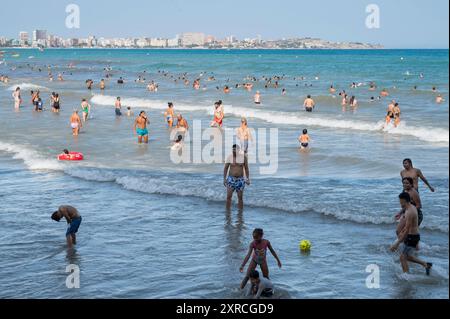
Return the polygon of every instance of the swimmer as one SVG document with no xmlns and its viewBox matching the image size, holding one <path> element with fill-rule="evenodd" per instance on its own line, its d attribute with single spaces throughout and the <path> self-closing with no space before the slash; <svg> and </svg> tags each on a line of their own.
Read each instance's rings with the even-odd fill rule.
<svg viewBox="0 0 450 319">
<path fill-rule="evenodd" d="M 82 218 L 79 213 L 77 209 L 71 206 L 61 206 L 58 210 L 53 213 L 51 219 L 59 223 L 62 218 L 65 218 L 69 226 L 67 230 L 66 235 L 67 245 L 69 249 L 78 243 L 77 242 L 76 235 L 82 222 Z"/>
<path fill-rule="evenodd" d="M 239 139 L 241 147 L 240 148 L 243 152 L 244 154 L 248 154 L 249 142 L 254 140 L 253 139 L 250 129 L 248 127 L 248 122 L 246 118 L 242 118 L 241 120 L 241 124 L 240 128 L 237 129 L 237 138 Z"/>
<path fill-rule="evenodd" d="M 254 102 L 256 105 L 260 105 L 262 100 L 261 95 L 259 91 L 258 90 L 254 96 Z"/>
<path fill-rule="evenodd" d="M 168 107 L 165 113 L 164 114 L 165 118 L 169 128 L 171 128 L 173 127 L 175 115 L 173 102 L 172 104 L 170 101 L 168 104 Z"/>
<path fill-rule="evenodd" d="M 229 86 L 225 86 L 223 90 L 223 91 L 225 94 L 229 94 L 231 92 L 231 88 L 230 90 Z"/>
<path fill-rule="evenodd" d="M 303 104 L 306 111 L 307 112 L 313 112 L 313 109 L 314 111 L 316 105 L 314 100 L 312 99 L 311 95 L 308 95 Z"/>
<path fill-rule="evenodd" d="M 12 95 L 12 96 L 14 100 L 14 106 L 16 110 L 20 108 L 22 101 L 21 94 L 21 90 L 18 86 Z"/>
<path fill-rule="evenodd" d="M 336 92 L 336 90 L 333 85 L 331 85 L 329 90 L 330 94 L 335 94 Z"/>
<path fill-rule="evenodd" d="M 120 117 L 121 115 L 122 117 L 121 107 L 122 109 L 121 98 L 119 97 L 117 97 L 117 99 L 115 103 L 115 112 L 116 116 Z"/>
<path fill-rule="evenodd" d="M 260 278 L 260 274 L 257 270 L 253 270 L 249 275 L 250 281 L 251 281 L 251 285 L 247 293 L 247 296 L 253 296 L 254 299 L 260 299 L 261 297 L 265 298 L 269 298 L 273 296 L 274 292 L 273 291 L 273 285 L 271 281 L 269 279 L 265 278 Z"/>
<path fill-rule="evenodd" d="M 100 90 L 104 91 L 106 86 L 104 78 L 103 80 L 102 78 L 99 84 Z"/>
<path fill-rule="evenodd" d="M 400 260 L 404 274 L 409 272 L 409 267 L 408 262 L 411 262 L 422 265 L 426 271 L 426 275 L 429 276 L 433 265 L 430 263 L 425 262 L 417 258 L 416 255 L 418 245 L 421 239 L 418 222 L 419 219 L 418 212 L 415 206 L 411 204 L 411 196 L 405 192 L 399 195 L 400 204 L 405 213 L 405 226 L 396 242 L 391 247 L 391 251 L 393 252 L 397 251 L 402 243 L 405 244 L 400 256 Z"/>
<path fill-rule="evenodd" d="M 178 131 L 183 132 L 185 132 L 189 130 L 189 126 L 186 120 L 186 119 L 183 118 L 182 114 L 179 114 L 177 117 L 177 123 L 176 127 Z"/>
<path fill-rule="evenodd" d="M 250 173 L 249 169 L 247 156 L 243 155 L 240 151 L 240 149 L 237 145 L 233 145 L 232 151 L 232 155 L 227 158 L 226 163 L 224 169 L 224 185 L 227 189 L 227 202 L 226 204 L 227 210 L 231 209 L 233 193 L 237 191 L 238 199 L 238 206 L 241 211 L 244 206 L 244 194 L 245 186 L 250 184 Z"/>
<path fill-rule="evenodd" d="M 134 125 L 133 130 L 138 136 L 138 144 L 142 144 L 143 141 L 146 144 L 148 144 L 149 136 L 148 138 L 149 133 L 147 127 L 150 123 L 149 119 L 144 111 L 142 111 L 136 119 Z"/>
<path fill-rule="evenodd" d="M 177 139 L 177 140 L 174 141 L 174 143 L 171 148 L 172 151 L 180 151 L 178 150 L 182 149 L 183 145 L 182 140 L 183 142 L 183 136 L 181 135 L 179 135 Z"/>
<path fill-rule="evenodd" d="M 247 273 L 241 284 L 240 288 L 244 289 L 247 284 L 250 277 L 251 272 L 255 270 L 260 265 L 264 278 L 269 279 L 269 270 L 266 257 L 267 257 L 267 250 L 269 250 L 278 263 L 278 266 L 281 270 L 282 266 L 280 259 L 277 254 L 268 240 L 263 239 L 264 235 L 264 231 L 261 229 L 255 229 L 253 232 L 253 242 L 249 245 L 249 249 L 247 254 L 240 268 L 240 272 L 243 273 L 245 266 L 251 257 L 251 261 L 248 268 Z"/>
<path fill-rule="evenodd" d="M 88 103 L 86 99 L 83 99 L 81 105 L 81 107 L 83 115 L 83 121 L 85 122 L 89 119 L 89 115 L 91 112 L 91 107 L 89 103 Z"/>
<path fill-rule="evenodd" d="M 355 108 L 359 107 L 358 106 L 358 101 L 355 96 L 353 96 L 350 98 L 349 105 L 350 103 L 350 107 Z"/>
<path fill-rule="evenodd" d="M 70 123 L 72 130 L 73 136 L 78 136 L 79 134 L 79 132 L 82 126 L 82 122 L 78 114 L 78 111 L 74 111 L 70 119 Z"/>
<path fill-rule="evenodd" d="M 411 159 L 404 159 L 403 164 L 404 170 L 400 173 L 402 180 L 407 177 L 409 177 L 413 179 L 414 184 L 414 188 L 418 191 L 419 191 L 419 179 L 421 179 L 424 183 L 434 194 L 435 190 L 430 184 L 423 174 L 421 170 L 413 167 L 413 163 Z"/>
<path fill-rule="evenodd" d="M 131 107 L 127 107 L 127 117 L 129 117 L 133 116 L 133 111 L 132 113 Z"/>
<path fill-rule="evenodd" d="M 394 126 L 397 127 L 400 125 L 401 119 L 401 110 L 398 103 L 395 103 L 393 110 L 394 122 Z"/>
<path fill-rule="evenodd" d="M 437 104 L 441 104 L 441 103 L 445 102 L 445 100 L 440 93 L 436 98 L 436 100 L 435 100 Z"/>
<path fill-rule="evenodd" d="M 388 97 L 389 95 L 389 93 L 387 89 L 383 89 L 380 94 L 380 96 L 384 97 Z"/>
<path fill-rule="evenodd" d="M 301 134 L 298 139 L 301 145 L 300 148 L 303 150 L 308 148 L 311 141 L 311 139 L 309 135 L 308 134 L 308 130 L 304 128 L 302 136 Z"/>
</svg>

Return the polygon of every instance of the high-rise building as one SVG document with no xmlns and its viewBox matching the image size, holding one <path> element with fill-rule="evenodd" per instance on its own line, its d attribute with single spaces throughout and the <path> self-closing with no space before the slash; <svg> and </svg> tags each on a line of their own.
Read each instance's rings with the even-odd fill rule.
<svg viewBox="0 0 450 319">
<path fill-rule="evenodd" d="M 184 47 L 203 46 L 204 46 L 205 42 L 205 34 L 201 33 L 185 33 L 181 35 L 181 45 Z"/>
<path fill-rule="evenodd" d="M 23 31 L 19 33 L 19 41 L 21 46 L 25 46 L 29 44 L 29 36 L 28 32 Z"/>
<path fill-rule="evenodd" d="M 47 31 L 45 30 L 34 30 L 33 33 L 33 42 L 36 42 L 41 40 L 46 41 L 47 39 Z"/>
</svg>

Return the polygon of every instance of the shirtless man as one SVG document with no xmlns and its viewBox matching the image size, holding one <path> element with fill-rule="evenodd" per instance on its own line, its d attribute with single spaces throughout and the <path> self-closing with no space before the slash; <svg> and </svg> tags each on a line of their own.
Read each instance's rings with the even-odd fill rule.
<svg viewBox="0 0 450 319">
<path fill-rule="evenodd" d="M 391 247 L 391 251 L 393 252 L 397 251 L 403 242 L 404 246 L 401 253 L 400 260 L 404 274 L 409 272 L 409 267 L 408 262 L 411 262 L 422 265 L 426 270 L 426 274 L 429 276 L 433 265 L 431 263 L 427 263 L 417 258 L 415 255 L 419 243 L 421 238 L 420 236 L 418 222 L 418 213 L 416 207 L 411 204 L 411 199 L 408 193 L 405 192 L 399 195 L 400 203 L 402 208 L 405 212 L 405 227 L 401 232 L 396 242 Z"/>
<path fill-rule="evenodd" d="M 241 121 L 241 127 L 237 129 L 237 136 L 240 142 L 241 147 L 239 147 L 243 150 L 244 154 L 247 154 L 248 152 L 249 145 L 249 141 L 253 141 L 253 138 L 249 128 L 248 127 L 248 122 L 246 118 L 242 118 Z"/>
<path fill-rule="evenodd" d="M 174 123 L 175 114 L 174 111 L 174 107 L 173 103 L 169 102 L 168 105 L 168 107 L 165 113 L 164 114 L 166 120 L 169 128 L 172 128 Z"/>
<path fill-rule="evenodd" d="M 312 112 L 315 107 L 315 102 L 311 97 L 311 95 L 308 95 L 304 102 L 304 106 L 306 111 L 308 112 Z"/>
<path fill-rule="evenodd" d="M 78 111 L 74 111 L 70 119 L 70 124 L 72 129 L 73 135 L 74 136 L 78 136 L 79 134 L 79 132 L 82 126 L 82 122 L 78 114 Z"/>
<path fill-rule="evenodd" d="M 441 94 L 439 94 L 436 98 L 436 102 L 437 104 L 441 104 L 441 103 L 445 102 L 445 99 L 443 98 Z"/>
<path fill-rule="evenodd" d="M 135 121 L 133 131 L 137 133 L 138 137 L 138 142 L 140 145 L 144 141 L 145 144 L 148 144 L 148 140 L 149 140 L 148 136 L 149 132 L 148 133 L 147 125 L 151 123 L 150 122 L 145 112 L 141 110 L 141 112 Z"/>
<path fill-rule="evenodd" d="M 430 185 L 428 181 L 424 176 L 421 170 L 413 167 L 413 164 L 411 159 L 404 159 L 403 164 L 404 170 L 400 173 L 402 180 L 407 177 L 409 177 L 413 179 L 414 184 L 414 188 L 418 191 L 419 191 L 419 178 L 423 181 L 430 190 L 431 192 L 435 192 L 435 189 Z"/>
<path fill-rule="evenodd" d="M 329 90 L 330 94 L 335 94 L 336 92 L 336 90 L 333 85 L 331 85 Z"/>
<path fill-rule="evenodd" d="M 102 79 L 99 84 L 100 90 L 104 91 L 106 86 L 105 84 L 105 80 L 103 79 Z"/>
<path fill-rule="evenodd" d="M 122 109 L 121 98 L 119 97 L 117 97 L 117 99 L 115 103 L 115 112 L 116 116 L 122 116 L 121 107 Z"/>
<path fill-rule="evenodd" d="M 54 212 L 51 218 L 58 223 L 64 217 L 69 225 L 68 229 L 66 233 L 66 237 L 68 248 L 73 248 L 73 246 L 77 244 L 76 235 L 82 222 L 82 218 L 76 208 L 69 206 L 61 206 L 58 210 Z"/>
<path fill-rule="evenodd" d="M 238 198 L 238 207 L 242 210 L 244 206 L 243 196 L 245 187 L 246 185 L 250 185 L 250 175 L 247 156 L 240 154 L 240 150 L 238 146 L 234 144 L 233 149 L 233 153 L 228 158 L 225 165 L 224 172 L 224 185 L 227 189 L 227 202 L 226 207 L 230 211 L 232 203 L 232 199 L 234 192 L 237 192 Z"/>
<path fill-rule="evenodd" d="M 176 129 L 177 127 L 178 131 L 185 132 L 188 130 L 189 130 L 189 126 L 187 122 L 180 113 L 177 118 L 177 124 Z"/>
<path fill-rule="evenodd" d="M 259 91 L 257 91 L 254 97 L 254 102 L 256 105 L 260 105 L 261 103 L 261 95 Z"/>
</svg>

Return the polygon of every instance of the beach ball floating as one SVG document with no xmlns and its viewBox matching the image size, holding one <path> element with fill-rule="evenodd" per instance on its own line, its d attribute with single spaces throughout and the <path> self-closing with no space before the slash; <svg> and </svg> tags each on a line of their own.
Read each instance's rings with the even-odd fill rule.
<svg viewBox="0 0 450 319">
<path fill-rule="evenodd" d="M 311 249 L 312 245 L 310 241 L 306 240 L 302 240 L 299 245 L 301 251 L 304 252 L 309 252 Z"/>
</svg>

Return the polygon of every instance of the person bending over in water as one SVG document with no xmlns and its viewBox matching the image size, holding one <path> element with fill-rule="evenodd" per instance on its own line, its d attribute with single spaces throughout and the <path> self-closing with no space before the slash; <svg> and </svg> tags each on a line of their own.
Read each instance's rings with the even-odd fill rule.
<svg viewBox="0 0 450 319">
<path fill-rule="evenodd" d="M 397 251 L 402 243 L 405 244 L 400 256 L 400 260 L 404 274 L 409 272 L 409 267 L 408 262 L 411 262 L 422 265 L 425 269 L 429 277 L 433 264 L 425 262 L 417 258 L 416 255 L 418 245 L 421 239 L 419 231 L 418 218 L 418 213 L 416 207 L 411 204 L 411 199 L 408 193 L 405 192 L 399 195 L 400 203 L 402 208 L 405 212 L 405 226 L 396 242 L 391 247 L 391 251 L 393 252 Z"/>
<path fill-rule="evenodd" d="M 240 149 L 237 145 L 233 145 L 233 149 L 232 154 L 227 159 L 224 170 L 224 185 L 227 189 L 227 202 L 226 206 L 228 210 L 231 209 L 233 193 L 237 191 L 238 199 L 238 207 L 242 210 L 244 206 L 243 196 L 246 185 L 250 185 L 250 173 L 249 169 L 247 156 L 241 154 Z"/>
<path fill-rule="evenodd" d="M 70 119 L 70 124 L 72 129 L 73 135 L 74 136 L 78 136 L 81 128 L 82 126 L 82 122 L 78 114 L 78 111 L 74 111 Z"/>
<path fill-rule="evenodd" d="M 249 276 L 251 283 L 251 285 L 247 293 L 247 296 L 253 296 L 254 299 L 260 299 L 261 297 L 266 298 L 270 298 L 274 295 L 273 289 L 273 285 L 271 281 L 269 279 L 265 278 L 260 278 L 260 274 L 257 270 L 253 270 L 250 274 Z"/>
<path fill-rule="evenodd" d="M 311 139 L 309 135 L 308 134 L 308 130 L 304 128 L 303 133 L 298 139 L 301 145 L 301 149 L 307 149 L 309 146 L 310 141 L 311 143 Z"/>
<path fill-rule="evenodd" d="M 73 246 L 77 244 L 76 235 L 82 222 L 82 218 L 76 208 L 69 206 L 62 206 L 55 212 L 54 212 L 51 218 L 58 223 L 64 217 L 69 225 L 68 229 L 66 233 L 66 237 L 68 248 L 72 248 Z"/>
<path fill-rule="evenodd" d="M 169 128 L 172 128 L 174 123 L 175 114 L 174 111 L 174 107 L 173 103 L 169 102 L 168 105 L 168 107 L 165 113 L 164 114 L 166 120 Z"/>
<path fill-rule="evenodd" d="M 413 168 L 413 164 L 411 159 L 405 159 L 403 162 L 404 171 L 403 169 L 400 174 L 402 179 L 402 180 L 407 177 L 411 177 L 413 180 L 414 184 L 414 188 L 418 191 L 419 191 L 419 178 L 421 179 L 430 190 L 431 192 L 435 192 L 435 189 L 430 185 L 428 181 L 425 177 L 420 169 Z"/>
<path fill-rule="evenodd" d="M 247 284 L 250 277 L 251 272 L 255 270 L 259 265 L 262 271 L 264 278 L 269 279 L 269 270 L 266 257 L 267 257 L 267 250 L 269 250 L 272 254 L 276 260 L 279 268 L 283 268 L 281 262 L 277 254 L 268 240 L 263 239 L 264 235 L 264 231 L 261 229 L 255 229 L 253 233 L 253 242 L 249 245 L 249 249 L 247 254 L 240 268 L 240 272 L 243 273 L 245 266 L 251 257 L 251 261 L 247 271 L 247 273 L 241 284 L 240 288 L 244 289 Z"/>
<path fill-rule="evenodd" d="M 141 110 L 141 112 L 135 121 L 133 131 L 137 132 L 138 138 L 138 142 L 140 145 L 144 141 L 145 144 L 148 144 L 149 136 L 148 138 L 149 133 L 147 127 L 147 125 L 151 123 L 150 122 L 145 112 Z"/>
<path fill-rule="evenodd" d="M 91 112 L 91 107 L 89 103 L 88 103 L 86 99 L 83 99 L 81 104 L 81 108 L 83 113 L 83 121 L 85 122 L 89 119 L 89 115 Z"/>
<path fill-rule="evenodd" d="M 311 97 L 311 95 L 308 95 L 304 102 L 304 106 L 306 111 L 309 112 L 313 112 L 313 111 L 315 107 L 315 102 Z"/>
</svg>

